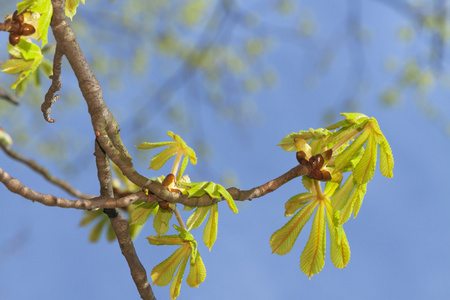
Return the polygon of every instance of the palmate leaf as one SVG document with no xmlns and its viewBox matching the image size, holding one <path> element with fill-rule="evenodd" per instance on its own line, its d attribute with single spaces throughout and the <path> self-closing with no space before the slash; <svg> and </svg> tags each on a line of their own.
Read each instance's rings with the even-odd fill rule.
<svg viewBox="0 0 450 300">
<path fill-rule="evenodd" d="M 300 211 L 295 214 L 284 226 L 272 234 L 270 241 L 270 245 L 272 249 L 272 253 L 276 253 L 280 255 L 283 255 L 290 252 L 299 234 L 304 226 L 310 218 L 316 207 L 318 203 L 317 201 L 312 201 L 312 202 L 303 207 Z"/>
<path fill-rule="evenodd" d="M 350 259 L 350 250 L 348 242 L 344 231 L 342 227 L 337 224 L 333 221 L 333 209 L 330 201 L 326 198 L 325 203 L 328 229 L 330 234 L 330 254 L 331 260 L 334 266 L 338 268 L 342 268 L 346 267 Z"/>
<path fill-rule="evenodd" d="M 353 178 L 353 174 L 350 174 L 346 181 L 340 188 L 335 191 L 331 199 L 332 206 L 334 210 L 339 210 L 346 205 L 350 195 L 354 188 L 356 184 Z"/>
<path fill-rule="evenodd" d="M 188 243 L 184 243 L 184 245 L 176 250 L 174 253 L 165 260 L 153 268 L 151 272 L 151 277 L 154 285 L 165 286 L 171 282 L 173 278 L 175 271 L 181 262 L 183 258 L 188 257 L 191 251 L 190 247 Z"/>
<path fill-rule="evenodd" d="M 157 236 L 148 236 L 146 239 L 148 240 L 150 244 L 159 246 L 162 245 L 184 245 L 185 241 L 178 235 L 161 235 Z"/>
<path fill-rule="evenodd" d="M 192 148 L 188 147 L 184 141 L 177 135 L 170 131 L 166 134 L 174 140 L 174 141 L 155 143 L 142 143 L 136 147 L 139 149 L 147 150 L 162 147 L 169 147 L 164 150 L 153 157 L 149 169 L 159 170 L 171 157 L 182 154 L 189 158 L 189 160 L 194 166 L 197 162 L 197 159 L 195 153 Z"/>
<path fill-rule="evenodd" d="M 325 206 L 324 201 L 319 201 L 319 205 L 316 214 L 314 218 L 310 235 L 307 243 L 301 255 L 300 260 L 300 267 L 303 272 L 310 278 L 315 274 L 319 273 L 323 267 L 325 262 L 325 248 L 326 242 L 325 219 Z"/>
</svg>

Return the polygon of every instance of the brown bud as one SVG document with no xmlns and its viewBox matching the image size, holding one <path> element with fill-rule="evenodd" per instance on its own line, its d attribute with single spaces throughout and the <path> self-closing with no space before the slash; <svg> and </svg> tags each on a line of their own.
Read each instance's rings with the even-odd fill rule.
<svg viewBox="0 0 450 300">
<path fill-rule="evenodd" d="M 9 43 L 14 46 L 18 44 L 20 41 L 20 35 L 19 35 L 15 33 L 11 32 L 9 36 Z"/>
<path fill-rule="evenodd" d="M 309 165 L 308 161 L 304 158 L 306 158 L 306 153 L 303 151 L 298 151 L 296 154 L 297 161 L 302 165 L 307 166 Z"/>
<path fill-rule="evenodd" d="M 169 190 L 168 188 L 171 184 L 175 183 L 175 176 L 171 173 L 169 174 L 165 177 L 165 178 L 162 183 L 162 186 Z"/>
<path fill-rule="evenodd" d="M 170 203 L 167 201 L 160 201 L 162 202 L 158 202 L 160 208 L 164 210 L 172 211 L 171 206 L 170 208 Z"/>
<path fill-rule="evenodd" d="M 24 18 L 23 13 L 19 14 L 18 13 L 17 9 L 13 14 L 12 18 L 13 22 L 22 23 L 24 22 Z"/>
<path fill-rule="evenodd" d="M 27 36 L 32 34 L 35 33 L 35 29 L 32 25 L 28 24 L 24 23 L 26 24 L 21 24 L 18 31 L 19 35 Z"/>
<path fill-rule="evenodd" d="M 331 159 L 333 152 L 333 150 L 331 149 L 329 149 L 322 154 L 323 158 L 327 161 Z"/>
<path fill-rule="evenodd" d="M 321 170 L 322 176 L 321 182 L 322 181 L 330 181 L 332 178 L 331 174 L 326 170 Z"/>
</svg>

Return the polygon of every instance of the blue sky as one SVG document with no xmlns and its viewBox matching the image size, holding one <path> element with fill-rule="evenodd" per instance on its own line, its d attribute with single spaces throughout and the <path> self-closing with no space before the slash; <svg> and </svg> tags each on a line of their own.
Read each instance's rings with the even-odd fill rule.
<svg viewBox="0 0 450 300">
<path fill-rule="evenodd" d="M 206 281 L 197 288 L 189 288 L 184 282 L 179 299 L 323 299 L 331 297 L 341 299 L 448 299 L 450 295 L 447 283 L 450 279 L 450 257 L 447 253 L 450 243 L 448 219 L 449 208 L 445 151 L 450 145 L 450 138 L 444 134 L 442 123 L 425 117 L 410 95 L 394 108 L 386 108 L 377 101 L 380 89 L 390 82 L 382 67 L 385 56 L 403 58 L 413 51 L 395 41 L 395 26 L 405 21 L 381 6 L 368 4 L 364 7 L 364 16 L 372 30 L 373 41 L 365 50 L 372 88 L 365 95 L 359 111 L 377 119 L 392 148 L 395 162 L 394 179 L 383 178 L 378 169 L 370 183 L 359 216 L 344 225 L 351 249 L 351 261 L 345 269 L 336 269 L 330 261 L 328 251 L 324 269 L 309 280 L 299 269 L 299 258 L 308 237 L 310 224 L 305 227 L 292 251 L 284 256 L 272 255 L 269 243 L 270 235 L 288 221 L 284 216 L 284 203 L 292 196 L 303 191 L 300 179 L 294 180 L 273 193 L 253 201 L 238 204 L 239 214 L 234 216 L 224 204 L 219 207 L 219 237 L 211 252 L 200 242 L 200 251 L 207 270 Z M 102 240 L 94 245 L 88 242 L 88 228 L 79 228 L 82 211 L 45 207 L 12 194 L 0 185 L 1 206 L 0 225 L 3 229 L 0 238 L 0 299 L 138 299 L 138 294 L 117 244 Z M 340 109 L 345 92 L 343 74 L 347 74 L 345 53 L 336 55 L 337 66 L 316 89 L 304 89 L 298 72 L 305 60 L 295 60 L 298 49 L 281 43 L 267 58 L 278 69 L 279 83 L 276 88 L 257 95 L 254 100 L 262 116 L 260 125 L 247 127 L 243 130 L 231 122 L 218 122 L 214 111 L 206 105 L 195 113 L 202 115 L 203 136 L 214 151 L 213 161 L 205 161 L 199 156 L 198 169 L 207 168 L 221 171 L 234 170 L 241 188 L 248 189 L 281 175 L 297 164 L 294 155 L 283 151 L 275 145 L 288 133 L 330 125 L 323 123 L 323 113 L 327 108 Z M 0 153 L 0 165 L 13 176 L 38 191 L 69 197 L 36 175 L 30 175 L 28 169 Z M 155 233 L 148 224 L 134 244 L 148 275 L 154 266 L 171 254 L 176 248 L 150 246 L 144 237 Z M 82 158 L 87 170 L 74 179 L 74 186 L 88 193 L 98 193 L 94 160 L 88 156 Z M 85 144 L 90 145 L 92 130 L 86 116 L 79 120 L 59 119 L 53 127 L 73 124 Z M 449 110 L 448 91 L 437 86 L 430 99 L 444 116 Z M 169 299 L 168 287 L 153 287 L 157 299 Z M 136 168 L 149 177 L 161 174 L 147 170 L 150 157 L 148 152 L 148 161 Z M 177 131 L 177 127 L 158 121 L 162 137 L 167 130 Z M 121 133 L 127 147 L 132 148 L 134 144 L 124 129 Z M 323 21 L 328 19 L 331 11 L 323 9 L 318 18 Z M 62 101 L 54 109 L 55 118 L 65 105 Z M 332 31 L 334 24 L 327 27 L 325 22 L 321 32 Z M 114 99 L 114 92 L 105 92 L 105 99 Z M 201 241 L 202 228 L 192 232 Z M 195 179 L 204 180 L 201 172 L 194 172 Z M 61 176 L 57 167 L 50 167 L 52 171 Z M 116 104 L 115 113 L 120 113 L 120 106 Z"/>
</svg>

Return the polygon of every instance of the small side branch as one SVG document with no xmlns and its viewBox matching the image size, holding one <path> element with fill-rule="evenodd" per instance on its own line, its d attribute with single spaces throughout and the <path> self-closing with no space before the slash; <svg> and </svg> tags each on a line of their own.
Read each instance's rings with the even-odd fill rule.
<svg viewBox="0 0 450 300">
<path fill-rule="evenodd" d="M 23 156 L 15 151 L 9 146 L 3 146 L 1 143 L 0 146 L 5 153 L 10 157 L 26 165 L 35 171 L 40 174 L 50 182 L 58 186 L 70 194 L 81 199 L 91 199 L 96 196 L 86 194 L 72 187 L 68 182 L 58 178 L 54 176 L 45 168 L 32 159 Z"/>
<path fill-rule="evenodd" d="M 71 200 L 54 196 L 49 194 L 43 194 L 31 189 L 24 185 L 17 179 L 10 176 L 7 172 L 0 168 L 0 180 L 10 191 L 34 202 L 35 201 L 47 206 L 55 206 L 63 208 L 70 208 L 86 210 L 91 210 L 99 208 L 116 208 L 125 207 L 137 201 L 149 201 L 149 197 L 144 192 L 140 192 L 117 199 L 99 197 L 91 199 L 81 200 Z"/>
<path fill-rule="evenodd" d="M 55 95 L 61 88 L 61 73 L 63 53 L 62 49 L 57 44 L 54 57 L 53 64 L 53 75 L 50 76 L 50 79 L 52 79 L 52 83 L 47 93 L 46 93 L 44 102 L 41 106 L 41 110 L 43 114 L 45 120 L 50 123 L 54 123 L 56 121 L 50 117 L 51 109 L 52 105 L 59 99 L 60 95 Z"/>
</svg>

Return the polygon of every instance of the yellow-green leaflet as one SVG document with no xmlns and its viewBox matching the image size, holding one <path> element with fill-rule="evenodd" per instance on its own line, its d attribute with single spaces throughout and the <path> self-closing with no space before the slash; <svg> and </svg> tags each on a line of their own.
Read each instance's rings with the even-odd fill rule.
<svg viewBox="0 0 450 300">
<path fill-rule="evenodd" d="M 133 208 L 130 215 L 131 219 L 130 225 L 135 225 L 133 224 L 140 225 L 144 225 L 151 213 L 155 210 L 157 210 L 158 204 L 156 203 L 141 203 Z"/>
<path fill-rule="evenodd" d="M 89 240 L 92 242 L 97 242 L 100 238 L 102 231 L 104 227 L 107 223 L 108 219 L 109 218 L 105 215 L 91 230 L 89 237 Z"/>
<path fill-rule="evenodd" d="M 296 211 L 302 207 L 317 196 L 316 194 L 310 193 L 301 193 L 290 198 L 285 204 L 285 217 L 287 217 L 293 215 Z"/>
<path fill-rule="evenodd" d="M 325 222 L 325 206 L 324 201 L 319 201 L 319 205 L 316 214 L 314 218 L 310 235 L 307 243 L 301 255 L 300 262 L 300 267 L 303 272 L 310 278 L 315 274 L 317 274 L 323 268 L 325 261 L 325 245 L 326 241 Z"/>
<path fill-rule="evenodd" d="M 162 245 L 184 245 L 186 242 L 178 235 L 162 235 L 157 236 L 149 236 L 146 238 L 149 242 L 150 244 L 159 246 Z"/>
<path fill-rule="evenodd" d="M 330 255 L 333 265 L 339 268 L 344 268 L 348 263 L 350 259 L 350 250 L 349 245 L 342 226 L 336 226 L 333 221 L 333 210 L 331 206 L 331 202 L 326 198 L 325 204 L 327 215 L 327 222 L 328 228 L 330 235 Z"/>
<path fill-rule="evenodd" d="M 187 230 L 189 231 L 193 229 L 198 228 L 203 222 L 212 206 L 212 205 L 208 206 L 201 206 L 197 207 L 193 214 L 189 217 L 186 223 Z"/>
<path fill-rule="evenodd" d="M 211 206 L 209 217 L 204 229 L 203 236 L 203 240 L 205 244 L 209 249 L 210 252 L 212 247 L 217 237 L 218 217 L 218 212 L 217 203 L 216 203 Z"/>
<path fill-rule="evenodd" d="M 187 284 L 191 287 L 196 287 L 202 283 L 205 280 L 206 276 L 206 269 L 201 258 L 201 257 L 197 251 L 197 255 L 194 264 L 190 266 L 190 271 L 187 280 Z"/>
<path fill-rule="evenodd" d="M 170 287 L 170 295 L 171 299 L 175 299 L 179 296 L 180 292 L 180 289 L 182 281 L 186 267 L 188 259 L 188 255 L 184 255 L 186 256 L 183 256 L 183 259 L 173 280 Z"/>
<path fill-rule="evenodd" d="M 345 150 L 336 157 L 335 164 L 336 172 L 344 167 L 352 160 L 354 156 L 360 149 L 368 139 L 371 132 L 370 130 L 364 130 Z"/>
<path fill-rule="evenodd" d="M 331 199 L 331 202 L 334 210 L 339 210 L 343 207 L 344 207 L 346 203 L 348 200 L 350 194 L 356 185 L 353 179 L 353 174 L 350 174 L 347 179 L 345 183 L 336 191 L 334 193 Z"/>
<path fill-rule="evenodd" d="M 178 249 L 170 256 L 165 260 L 156 266 L 152 269 L 151 276 L 153 283 L 159 286 L 166 286 L 172 279 L 174 275 L 175 271 L 183 258 L 189 256 L 190 251 L 190 247 L 188 243 L 186 243 Z"/>
<path fill-rule="evenodd" d="M 270 245 L 272 249 L 272 253 L 276 253 L 280 255 L 283 255 L 290 252 L 299 234 L 304 226 L 310 218 L 319 201 L 312 201 L 312 202 L 303 207 L 300 211 L 295 214 L 284 226 L 275 232 L 273 234 L 270 239 Z"/>
<path fill-rule="evenodd" d="M 389 144 L 384 136 L 380 136 L 382 137 L 379 137 L 380 157 L 380 170 L 382 174 L 386 177 L 391 178 L 393 177 L 393 171 L 394 161 L 391 148 Z"/>
<path fill-rule="evenodd" d="M 172 217 L 173 213 L 174 212 L 169 211 L 159 208 L 156 214 L 154 219 L 153 226 L 155 230 L 158 234 L 164 234 L 168 231 L 169 227 L 169 222 Z"/>
<path fill-rule="evenodd" d="M 372 131 L 367 141 L 366 148 L 362 157 L 360 161 L 354 169 L 353 173 L 354 179 L 357 183 L 362 184 L 367 183 L 372 178 L 374 174 L 377 157 L 377 144 Z"/>
</svg>

